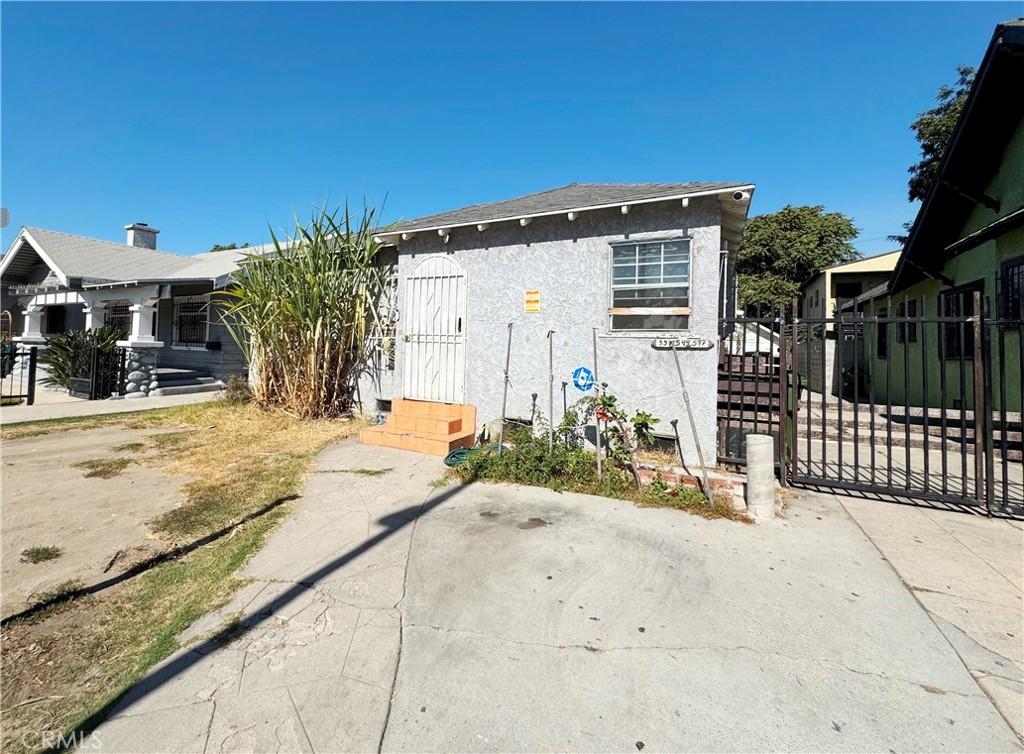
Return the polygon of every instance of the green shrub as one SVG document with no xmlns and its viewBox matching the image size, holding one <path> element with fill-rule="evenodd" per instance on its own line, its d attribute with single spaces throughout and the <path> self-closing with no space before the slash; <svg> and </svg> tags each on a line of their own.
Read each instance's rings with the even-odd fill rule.
<svg viewBox="0 0 1024 754">
<path fill-rule="evenodd" d="M 105 325 L 94 330 L 72 330 L 50 340 L 44 353 L 40 357 L 40 362 L 46 366 L 46 376 L 41 380 L 46 386 L 69 389 L 72 377 L 88 377 L 91 371 L 92 347 L 98 348 L 97 366 L 101 373 L 99 379 L 104 382 L 112 382 L 112 378 L 117 369 L 117 361 L 115 351 L 117 341 L 125 337 L 126 333 L 123 327 Z"/>
</svg>

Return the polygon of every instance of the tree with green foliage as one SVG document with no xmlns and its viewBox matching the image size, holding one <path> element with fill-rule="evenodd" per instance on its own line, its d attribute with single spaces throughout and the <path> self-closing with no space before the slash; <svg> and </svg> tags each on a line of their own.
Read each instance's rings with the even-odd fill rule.
<svg viewBox="0 0 1024 754">
<path fill-rule="evenodd" d="M 924 199 L 935 181 L 942 161 L 974 80 L 975 70 L 968 66 L 957 66 L 957 79 L 954 85 L 943 85 L 938 89 L 936 106 L 920 114 L 910 126 L 921 148 L 921 159 L 907 169 L 911 176 L 908 182 L 908 196 L 911 201 Z"/>
<path fill-rule="evenodd" d="M 218 252 L 223 251 L 244 249 L 250 247 L 250 243 L 245 243 L 240 246 L 234 242 L 227 245 L 215 244 L 211 247 L 210 252 Z"/>
<path fill-rule="evenodd" d="M 839 212 L 825 212 L 823 206 L 797 206 L 787 205 L 777 212 L 753 217 L 747 223 L 742 244 L 736 260 L 739 304 L 747 312 L 760 313 L 779 305 L 787 305 L 797 296 L 801 285 L 826 267 L 856 259 L 860 256 L 851 243 L 858 232 L 851 219 Z"/>
<path fill-rule="evenodd" d="M 975 70 L 968 66 L 957 66 L 957 79 L 954 85 L 941 85 L 936 96 L 938 105 L 920 114 L 910 127 L 920 145 L 921 159 L 909 167 L 908 196 L 910 201 L 923 200 L 928 194 L 937 177 L 943 159 L 974 80 Z M 895 234 L 888 236 L 889 240 L 902 244 L 906 243 L 908 235 Z M 903 225 L 904 231 L 908 234 L 913 223 L 908 222 Z"/>
</svg>

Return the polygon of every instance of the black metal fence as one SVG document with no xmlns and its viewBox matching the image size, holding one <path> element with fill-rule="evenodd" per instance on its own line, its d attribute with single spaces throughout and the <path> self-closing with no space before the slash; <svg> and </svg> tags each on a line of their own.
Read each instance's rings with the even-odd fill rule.
<svg viewBox="0 0 1024 754">
<path fill-rule="evenodd" d="M 0 405 L 7 406 L 23 404 L 34 405 L 35 399 L 38 352 L 36 347 L 26 347 L 7 341 L 0 344 Z"/>
<path fill-rule="evenodd" d="M 797 318 L 795 312 L 768 318 L 723 319 L 719 379 L 719 462 L 742 466 L 745 435 L 754 432 L 776 436 L 779 475 L 784 482 L 977 509 L 996 515 L 1024 516 L 1024 480 L 1022 410 L 1024 403 L 1024 320 L 991 318 L 979 291 L 953 291 L 953 297 L 943 295 L 933 313 L 918 312 L 912 302 L 884 299 L 832 318 Z"/>
</svg>

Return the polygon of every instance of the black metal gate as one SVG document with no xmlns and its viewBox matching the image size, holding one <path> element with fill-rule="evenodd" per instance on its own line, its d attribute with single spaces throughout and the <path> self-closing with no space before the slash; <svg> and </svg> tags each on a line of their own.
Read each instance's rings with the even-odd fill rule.
<svg viewBox="0 0 1024 754">
<path fill-rule="evenodd" d="M 126 350 L 121 347 L 103 349 L 92 342 L 84 341 L 73 350 L 71 357 L 71 375 L 68 388 L 69 394 L 75 397 L 91 400 L 105 399 L 116 393 L 123 392 L 126 358 Z"/>
<path fill-rule="evenodd" d="M 1024 402 L 1024 320 L 988 318 L 980 291 L 954 291 L 939 298 L 939 316 L 918 316 L 912 301 L 879 300 L 864 313 L 851 311 L 832 318 L 798 318 L 795 310 L 769 318 L 736 318 L 723 320 L 719 380 L 719 462 L 740 465 L 744 451 L 743 437 L 752 431 L 776 436 L 778 469 L 783 484 L 843 490 L 892 499 L 938 503 L 1000 515 L 1024 516 L 1024 465 L 1022 461 L 1022 406 Z"/>
<path fill-rule="evenodd" d="M 38 352 L 36 347 L 21 346 L 11 341 L 0 342 L 0 405 L 5 406 L 18 405 L 22 403 L 33 405 L 35 401 L 36 380 Z"/>
</svg>

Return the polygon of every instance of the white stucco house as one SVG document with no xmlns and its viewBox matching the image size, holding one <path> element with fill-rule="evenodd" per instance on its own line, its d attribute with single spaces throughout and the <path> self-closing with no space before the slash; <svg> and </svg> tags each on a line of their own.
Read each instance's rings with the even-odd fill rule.
<svg viewBox="0 0 1024 754">
<path fill-rule="evenodd" d="M 734 265 L 755 186 L 749 182 L 658 184 L 574 184 L 505 201 L 477 205 L 398 223 L 377 236 L 395 247 L 398 309 L 395 354 L 379 361 L 359 386 L 364 410 L 391 409 L 387 424 L 362 431 L 362 441 L 442 454 L 454 447 L 470 445 L 485 423 L 495 438 L 501 415 L 503 377 L 509 324 L 512 328 L 507 417 L 527 419 L 539 412 L 549 417 L 549 331 L 554 361 L 554 422 L 561 421 L 563 402 L 570 405 L 588 392 L 577 388 L 579 369 L 594 371 L 627 409 L 643 409 L 660 418 L 659 432 L 672 435 L 671 419 L 677 420 L 684 452 L 695 451 L 672 354 L 659 339 L 682 337 L 686 348 L 680 355 L 705 459 L 712 463 L 716 455 L 719 316 L 735 311 Z"/>
<path fill-rule="evenodd" d="M 131 374 L 126 385 L 126 398 L 218 389 L 230 375 L 245 372 L 244 355 L 218 318 L 216 302 L 211 302 L 212 294 L 226 285 L 249 249 L 202 253 L 189 256 L 156 250 L 158 230 L 140 222 L 125 226 L 126 242 L 118 243 L 33 227 L 23 227 L 0 262 L 0 293 L 2 309 L 10 313 L 16 343 L 45 350 L 50 339 L 72 329 L 95 329 L 109 322 L 120 321 L 129 335 L 118 344 L 126 348 Z"/>
</svg>

